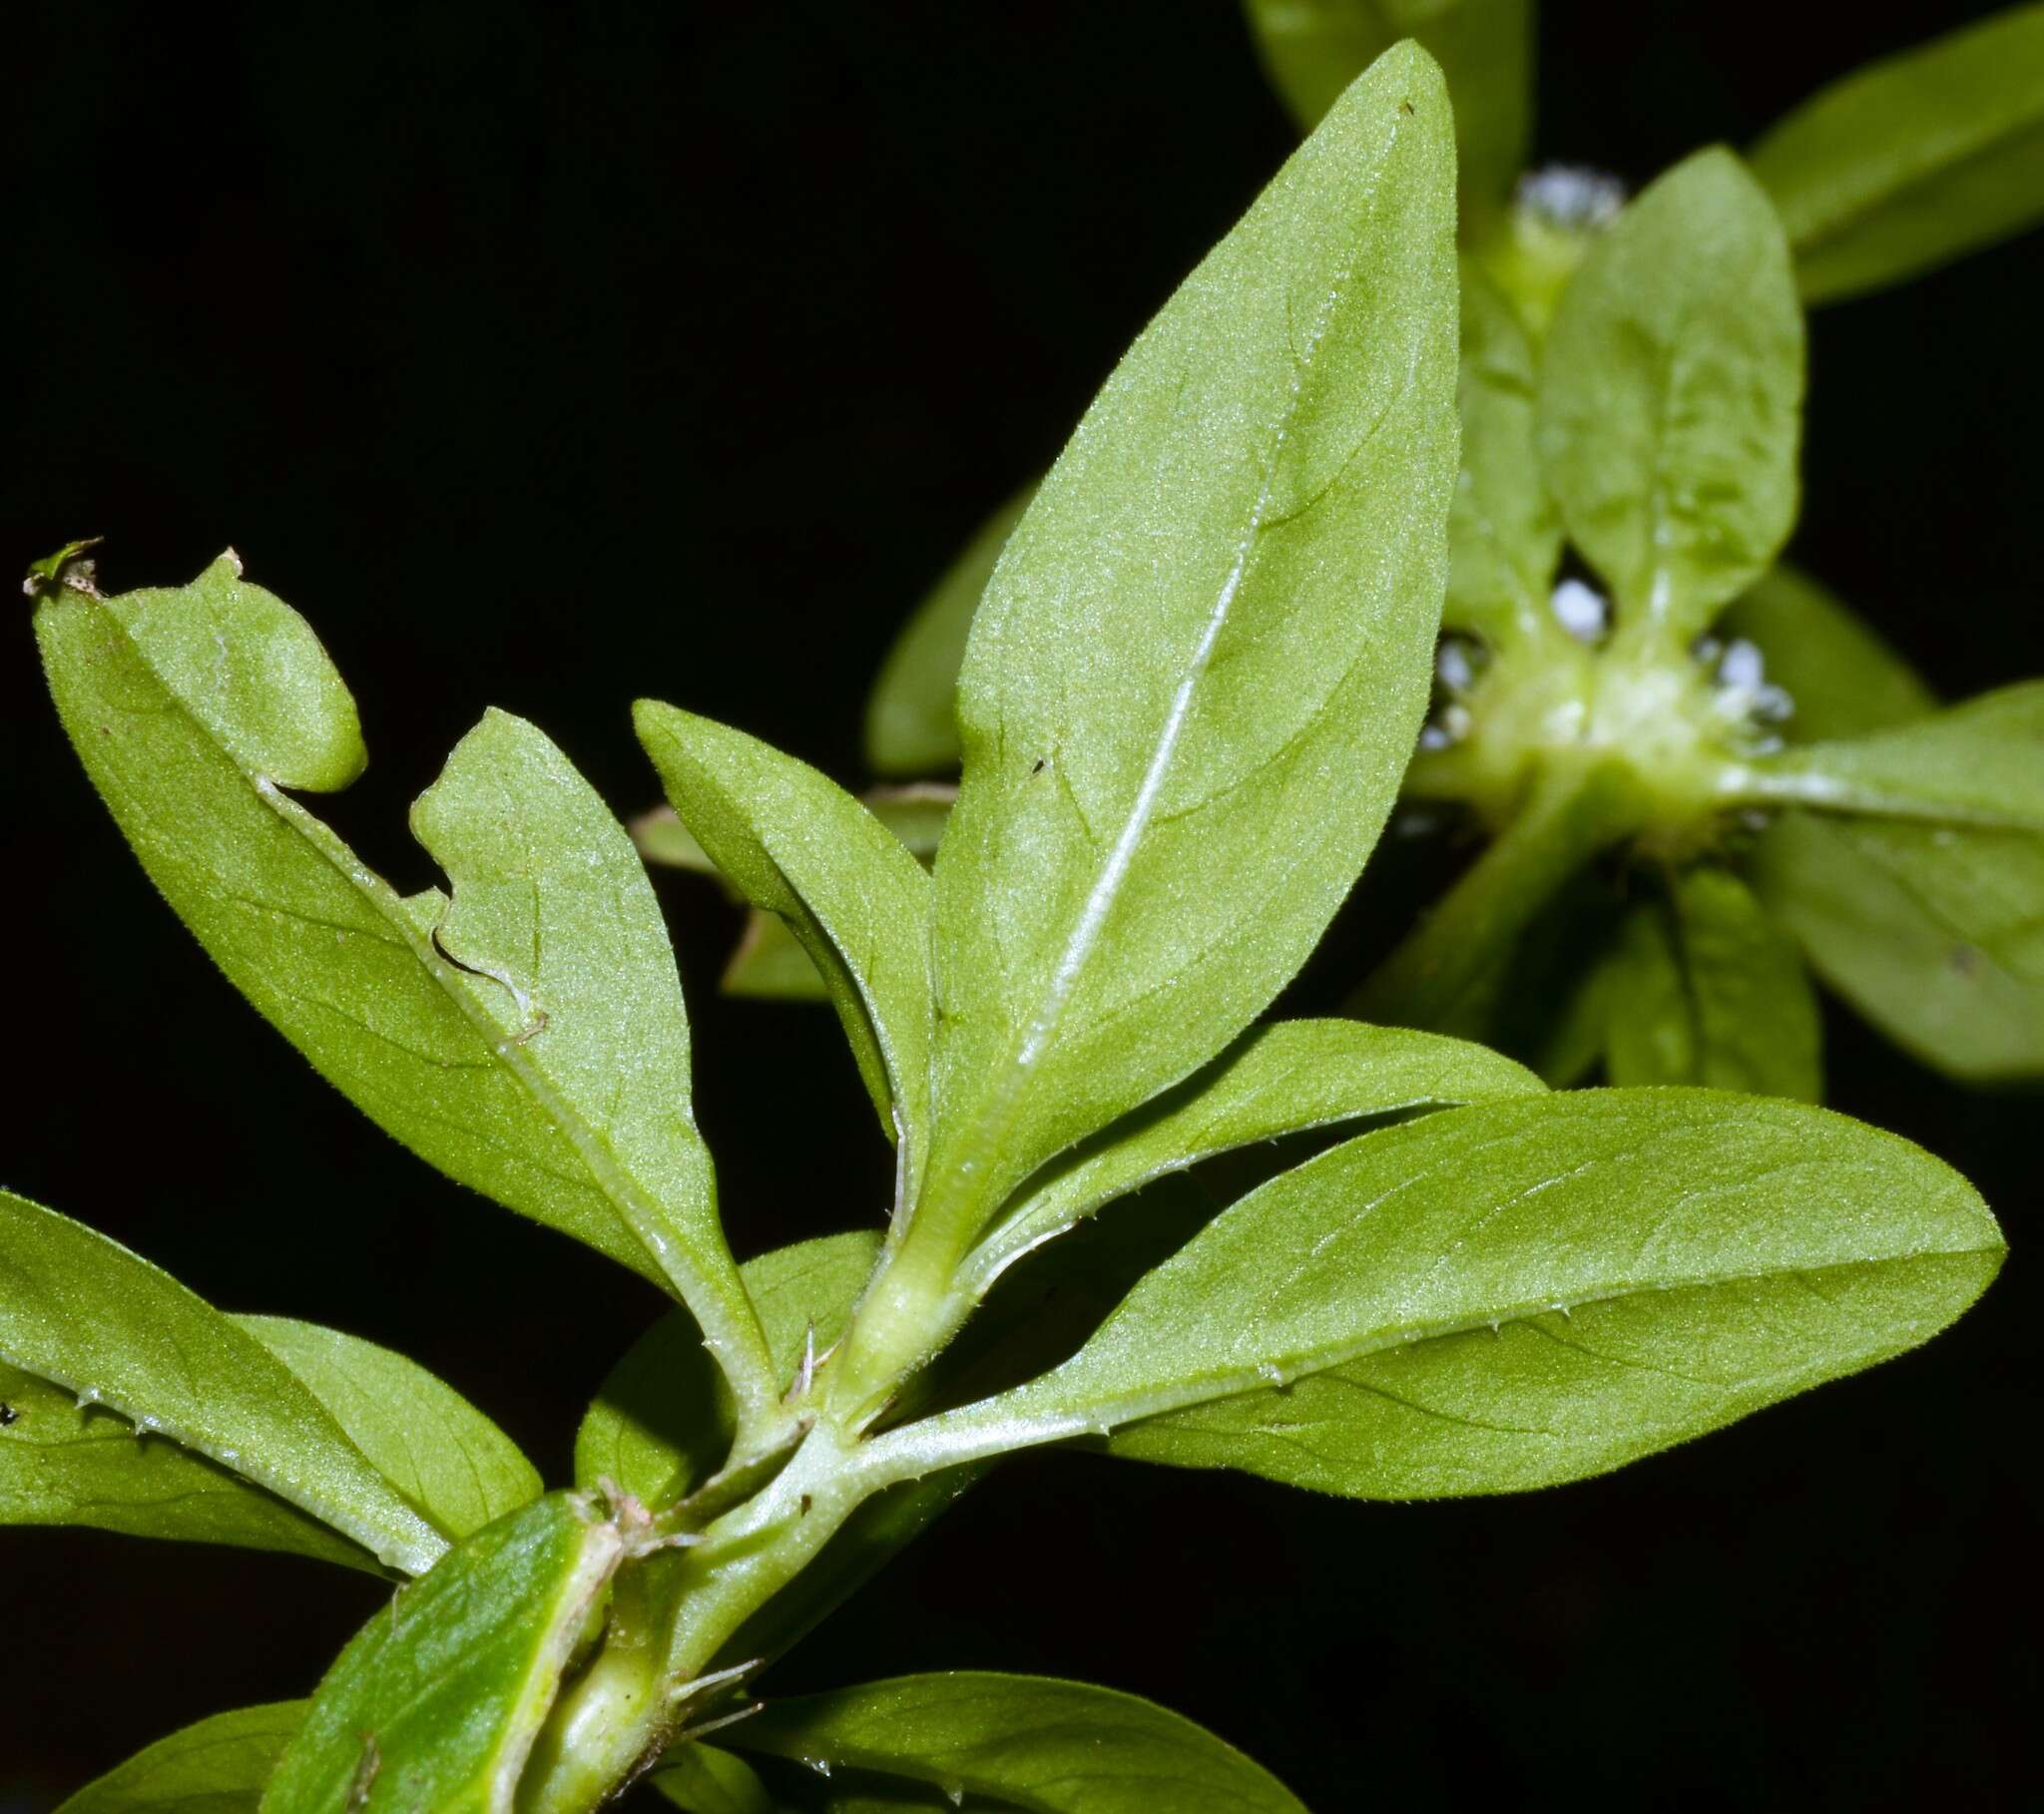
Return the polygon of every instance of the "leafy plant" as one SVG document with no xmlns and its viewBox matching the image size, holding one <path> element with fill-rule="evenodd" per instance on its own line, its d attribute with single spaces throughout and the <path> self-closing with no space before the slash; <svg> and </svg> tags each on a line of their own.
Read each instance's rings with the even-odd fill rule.
<svg viewBox="0 0 2044 1814">
<path fill-rule="evenodd" d="M 1838 599 L 1778 558 L 1795 523 L 1803 357 L 1800 309 L 1896 283 L 2024 228 L 2044 213 L 2044 6 L 2023 6 L 1852 76 L 1816 96 L 1753 147 L 1750 170 L 1722 150 L 1692 157 L 1625 206 L 1613 179 L 1565 169 L 1518 178 L 1531 136 L 1531 0 L 1405 5 L 1392 0 L 1249 1 L 1246 11 L 1271 78 L 1306 128 L 1360 64 L 1408 29 L 1440 58 L 1460 107 L 1462 278 L 1461 462 L 1434 713 L 1406 781 L 1405 798 L 1489 847 L 1352 997 L 1359 1016 L 1492 1040 L 1557 1082 L 1702 1083 L 1816 1100 L 1822 1093 L 1815 975 L 1921 1062 L 1980 1083 L 2044 1077 L 2044 682 L 2027 680 L 1950 709 Z M 869 701 L 867 752 L 880 774 L 935 774 L 958 759 L 950 699 L 966 630 L 1014 519 L 1016 503 L 995 516 L 902 632 Z M 734 986 L 758 994 L 812 994 L 814 981 L 756 940 L 735 961 Z"/>
<path fill-rule="evenodd" d="M 445 1173 L 633 1268 L 675 1302 L 611 1373 L 577 1436 L 574 1486 L 550 1492 L 489 1419 L 403 1358 L 333 1330 L 220 1312 L 134 1254 L 44 1207 L 0 1194 L 0 1516 L 320 1555 L 399 1584 L 306 1700 L 230 1712 L 164 1740 L 72 1799 L 74 1814 L 153 1808 L 589 1810 L 644 1775 L 681 1808 L 1274 1809 L 1298 1803 L 1258 1766 L 1181 1719 L 1100 1687 L 990 1675 L 912 1677 L 760 1706 L 754 1677 L 1006 1453 L 1061 1441 L 1189 1468 L 1226 1467 L 1361 1499 L 1515 1491 L 1603 1471 L 1904 1350 L 1951 1322 L 1993 1278 L 2003 1245 L 1977 1194 L 1928 1153 L 1822 1110 L 1705 1091 L 1619 1090 L 1563 1096 L 1479 1045 L 1342 1021 L 1252 1025 L 1310 950 L 1376 841 L 1428 700 L 1456 453 L 1452 138 L 1439 71 L 1411 46 L 1381 56 L 1128 353 L 1024 516 L 975 623 L 960 684 L 965 774 L 931 874 L 874 814 L 813 770 L 708 718 L 642 701 L 636 723 L 683 826 L 747 900 L 784 925 L 825 983 L 897 1160 L 885 1231 L 852 1230 L 735 1262 L 690 1102 L 689 1030 L 666 933 L 634 847 L 563 754 L 531 723 L 493 711 L 459 744 L 411 817 L 447 886 L 400 896 L 294 796 L 346 787 L 365 760 L 354 701 L 308 627 L 226 556 L 189 588 L 103 596 L 74 549 L 30 577 L 55 704 L 85 768 L 155 884 L 235 984 L 362 1112 Z M 1205 1159 L 1312 1129 L 1337 1137 L 1220 1210 L 1167 1181 Z"/>
</svg>

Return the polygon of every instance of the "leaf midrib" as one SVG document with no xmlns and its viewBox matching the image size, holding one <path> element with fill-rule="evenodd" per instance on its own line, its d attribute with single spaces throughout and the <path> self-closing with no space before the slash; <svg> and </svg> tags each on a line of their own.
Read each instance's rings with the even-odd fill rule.
<svg viewBox="0 0 2044 1814">
<path fill-rule="evenodd" d="M 874 1445 L 876 1469 L 888 1479 L 891 1467 L 914 1462 L 913 1473 L 1081 1435 L 1104 1435 L 1117 1428 L 1217 1400 L 1282 1388 L 1380 1353 L 1400 1350 L 1554 1313 L 1553 1301 L 1529 1301 L 1435 1324 L 1388 1326 L 1287 1361 L 1273 1357 L 1249 1366 L 1214 1369 L 1148 1393 L 1102 1394 L 1086 1400 L 1088 1410 L 1046 1413 L 1031 1428 L 1032 1399 L 1056 1398 L 1059 1376 L 1088 1358 L 1085 1348 L 1062 1366 L 1013 1391 L 901 1429 Z M 1573 1295 L 1567 1310 L 1637 1298 L 1879 1269 L 1926 1260 L 1986 1256 L 1997 1250 L 1995 1242 L 1976 1246 L 1918 1248 L 1874 1257 L 1816 1265 L 1694 1275 Z M 934 1451 L 927 1446 L 932 1437 L 945 1445 Z"/>
</svg>

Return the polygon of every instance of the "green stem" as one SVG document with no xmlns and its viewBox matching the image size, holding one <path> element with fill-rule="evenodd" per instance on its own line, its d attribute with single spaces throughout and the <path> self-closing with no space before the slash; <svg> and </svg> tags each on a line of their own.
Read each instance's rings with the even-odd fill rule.
<svg viewBox="0 0 2044 1814">
<path fill-rule="evenodd" d="M 1345 1005 L 1350 1014 L 1381 1024 L 1474 1034 L 1482 1029 L 1484 990 L 1524 929 L 1566 881 L 1597 852 L 1638 829 L 1643 809 L 1638 783 L 1621 763 L 1609 760 L 1550 759 L 1536 774 L 1523 808 L 1419 926 L 1400 944 Z"/>
<path fill-rule="evenodd" d="M 710 1527 L 696 1547 L 641 1559 L 621 1572 L 602 1651 L 558 1699 L 520 1787 L 518 1814 L 589 1814 L 626 1788 L 703 1709 L 691 1703 L 688 1690 L 737 1631 L 815 1558 L 856 1507 L 880 1485 L 856 1465 L 857 1444 L 832 1424 L 818 1424 L 788 1466 L 763 1492 Z"/>
</svg>

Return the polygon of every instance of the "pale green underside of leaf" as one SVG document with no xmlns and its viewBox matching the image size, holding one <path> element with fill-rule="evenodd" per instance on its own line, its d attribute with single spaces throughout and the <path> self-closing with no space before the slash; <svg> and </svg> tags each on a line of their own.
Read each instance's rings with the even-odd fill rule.
<svg viewBox="0 0 2044 1814">
<path fill-rule="evenodd" d="M 1942 821 L 1988 828 L 2044 831 L 2044 680 L 2006 686 L 1929 715 L 1851 740 L 1803 744 L 1753 765 L 1766 775 L 1794 777 L 1797 801 L 1845 812 Z"/>
<path fill-rule="evenodd" d="M 384 1565 L 418 1575 L 433 1566 L 448 1542 L 365 1457 L 314 1395 L 257 1340 L 157 1268 L 87 1227 L 0 1190 L 0 1361 L 111 1410 L 153 1435 L 139 1444 L 134 1474 L 65 1445 L 66 1468 L 86 1470 L 100 1487 L 153 1494 L 176 1469 L 147 1451 L 166 1438 L 234 1472 L 358 1543 Z M 265 1510 L 225 1501 L 196 1517 L 243 1521 L 253 1535 L 280 1530 Z M 98 1442 L 101 1430 L 80 1419 L 72 1434 Z M 262 1547 L 313 1548 L 305 1543 L 264 1543 Z M 82 1490 L 87 1474 L 70 1474 Z"/>
<path fill-rule="evenodd" d="M 915 611 L 889 651 L 867 701 L 864 750 L 873 771 L 885 776 L 914 776 L 940 773 L 957 767 L 961 755 L 956 718 L 956 688 L 972 619 L 1003 547 L 1036 493 L 1037 481 L 1030 482 L 988 517 Z"/>
<path fill-rule="evenodd" d="M 634 708 L 639 733 L 678 814 L 722 871 L 755 908 L 781 918 L 823 978 L 884 1127 L 903 1146 L 901 1169 L 910 1196 L 928 1155 L 934 1006 L 930 968 L 931 879 L 902 841 L 866 808 L 820 773 L 740 732 L 650 700 Z"/>
<path fill-rule="evenodd" d="M 964 1671 L 904 1677 L 771 1704 L 761 1714 L 730 1729 L 726 1739 L 735 1747 L 843 1771 L 864 1771 L 930 1785 L 968 1807 L 978 1795 L 1031 1814 L 1305 1814 L 1300 1803 L 1264 1769 L 1205 1729 L 1148 1702 L 1104 1688 L 1046 1678 Z"/>
<path fill-rule="evenodd" d="M 1676 877 L 1669 892 L 1640 906 L 1627 918 L 1607 981 L 1606 1076 L 1616 1086 L 1687 1084 L 1814 1102 L 1821 1097 L 1820 1018 L 1814 991 L 1794 941 L 1775 924 L 1742 881 L 1725 868 L 1705 864 Z"/>
<path fill-rule="evenodd" d="M 66 588 L 45 595 L 36 617 L 52 692 L 82 762 L 154 881 L 234 983 L 349 1099 L 422 1157 L 503 1203 L 571 1233 L 684 1295 L 739 1360 L 757 1336 L 716 1222 L 711 1164 L 689 1115 L 687 1027 L 664 926 L 632 844 L 558 750 L 525 722 L 493 712 L 460 746 L 414 813 L 416 829 L 456 882 L 452 904 L 435 891 L 403 901 L 275 783 L 336 786 L 352 771 L 337 757 L 315 764 L 277 739 L 341 744 L 354 719 L 343 687 L 299 621 L 224 561 L 191 588 L 98 601 Z M 295 625 L 297 669 L 277 670 L 270 624 Z M 200 628 L 211 667 L 192 654 Z M 324 731 L 299 721 L 317 706 Z"/>
<path fill-rule="evenodd" d="M 1755 173 L 1773 196 L 1793 245 L 1802 293 L 1813 304 L 1859 294 L 1917 274 L 2016 233 L 2044 215 L 2044 6 L 2017 6 L 1914 50 L 1874 64 L 1824 89 L 1767 134 L 1751 153 Z"/>
<path fill-rule="evenodd" d="M 1247 1034 L 1216 1063 L 1054 1164 L 1020 1196 L 972 1258 L 970 1274 L 984 1284 L 1025 1253 L 1121 1196 L 1155 1179 L 1233 1148 L 1368 1116 L 1540 1093 L 1545 1087 L 1526 1069 L 1479 1045 L 1440 1036 L 1338 1020 L 1283 1022 Z"/>
<path fill-rule="evenodd" d="M 702 1351 L 700 1334 L 684 1312 L 671 1312 L 636 1342 L 607 1379 L 584 1417 L 575 1446 L 575 1475 L 578 1485 L 591 1488 L 606 1477 L 650 1506 L 664 1505 L 707 1480 L 722 1460 L 733 1436 L 729 1399 L 719 1394 L 716 1374 Z M 858 1230 L 792 1244 L 748 1261 L 741 1270 L 761 1317 L 776 1379 L 789 1384 L 810 1339 L 819 1355 L 836 1342 L 874 1266 L 881 1242 L 878 1232 Z"/>
<path fill-rule="evenodd" d="M 1909 1143 L 1817 1109 L 1703 1090 L 1588 1091 L 1451 1110 L 1353 1139 L 1250 1194 L 1147 1276 L 1071 1361 L 1024 1387 L 897 1433 L 897 1453 L 921 1465 L 1173 1415 L 1114 1441 L 1148 1458 L 1237 1467 L 1359 1497 L 1398 1497 L 1513 1490 L 1589 1475 L 1717 1427 L 1764 1405 L 1903 1351 L 1949 1323 L 1986 1287 L 2003 1255 L 1999 1229 L 1963 1178 Z"/>
<path fill-rule="evenodd" d="M 308 1814 L 312 1810 L 362 1810 L 366 1814 L 509 1814 L 519 1772 L 558 1688 L 560 1672 L 623 1553 L 616 1526 L 597 1521 L 577 1497 L 558 1493 L 535 1502 L 468 1539 L 427 1577 L 401 1590 L 351 1641 L 321 1683 L 260 1804 L 266 1814 Z"/>
<path fill-rule="evenodd" d="M 1571 540 L 1611 586 L 1622 615 L 1651 619 L 1685 642 L 1770 565 L 1793 522 L 1803 374 L 1803 326 L 1782 227 L 1763 192 L 1731 153 L 1713 149 L 1692 157 L 1648 187 L 1595 241 L 1563 295 L 1542 356 L 1538 433 L 1546 475 Z"/>
<path fill-rule="evenodd" d="M 256 1814 L 263 1789 L 285 1747 L 302 1723 L 308 1702 L 299 1700 L 239 1709 L 210 1717 L 158 1741 L 65 1801 L 57 1814 Z"/>
<path fill-rule="evenodd" d="M 232 1319 L 299 1377 L 376 1469 L 451 1538 L 459 1539 L 540 1496 L 544 1487 L 537 1470 L 497 1426 L 441 1380 L 405 1356 L 335 1330 L 286 1318 L 240 1315 Z"/>
<path fill-rule="evenodd" d="M 1466 204 L 1478 210 L 1503 202 L 1526 163 L 1532 130 L 1534 0 L 1246 0 L 1245 11 L 1268 76 L 1302 131 L 1315 127 L 1347 87 L 1376 57 L 1404 37 L 1416 40 L 1442 67 L 1453 106 L 1461 188 Z"/>
<path fill-rule="evenodd" d="M 937 862 L 938 1126 L 930 1171 L 932 1219 L 965 1233 L 1037 1164 L 1209 1060 L 1253 1019 L 1304 959 L 1368 853 L 1392 800 L 1424 708 L 1444 570 L 1444 524 L 1455 461 L 1451 146 L 1438 70 L 1408 46 L 1378 61 L 1145 331 L 1107 383 L 1008 544 L 975 621 L 959 691 L 966 777 Z"/>
<path fill-rule="evenodd" d="M 1545 633 L 1550 622 L 1549 597 L 1562 549 L 1561 521 L 1545 485 L 1535 442 L 1537 359 L 1529 337 L 1509 303 L 1470 261 L 1463 260 L 1458 404 L 1461 424 L 1461 460 L 1449 522 L 1449 573 L 1444 624 L 1474 633 L 1493 645 Z"/>
<path fill-rule="evenodd" d="M 1814 580 L 1784 563 L 1759 578 L 1718 620 L 1722 636 L 1749 638 L 1763 653 L 1768 680 L 1786 689 L 1794 704 L 1785 732 L 1795 743 L 1854 737 L 1923 717 L 1938 708 L 1936 695 L 1871 628 Z"/>
<path fill-rule="evenodd" d="M 12 1417 L 0 1429 L 0 1525 L 80 1526 L 154 1539 L 210 1543 L 303 1555 L 381 1575 L 382 1571 L 369 1552 L 295 1507 L 164 1436 L 139 1437 L 129 1420 L 101 1406 L 80 1407 L 71 1392 L 14 1368 L 0 1367 L 0 1403 Z"/>
<path fill-rule="evenodd" d="M 1822 980 L 1891 1038 L 1926 1064 L 1962 1079 L 1986 1083 L 2044 1076 L 2044 834 L 1792 813 L 1784 815 L 1760 839 L 1750 866 L 1754 885 L 1771 912 L 1794 935 Z"/>
</svg>

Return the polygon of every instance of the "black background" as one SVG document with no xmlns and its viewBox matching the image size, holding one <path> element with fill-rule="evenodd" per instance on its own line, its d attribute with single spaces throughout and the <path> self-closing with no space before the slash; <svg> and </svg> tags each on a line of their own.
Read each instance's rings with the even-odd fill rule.
<svg viewBox="0 0 2044 1814">
<path fill-rule="evenodd" d="M 654 795 L 625 707 L 648 691 L 737 722 L 851 780 L 862 691 L 891 627 L 982 512 L 1051 456 L 1120 347 L 1267 179 L 1292 142 L 1229 4 L 560 6 L 455 0 L 403 9 L 14 3 L 3 143 L 5 452 L 0 563 L 96 532 L 110 588 L 186 580 L 227 544 L 314 622 L 360 696 L 374 767 L 329 816 L 404 886 L 428 879 L 402 810 L 486 703 L 536 717 L 622 810 Z M 2018 1253 L 1984 1306 L 1924 1353 L 1618 1476 L 1525 1500 L 1400 1508 L 1320 1502 L 1242 1479 L 1030 1456 L 962 1507 L 769 1678 L 789 1691 L 925 1667 L 1003 1667 L 1079 1675 L 1152 1695 L 1242 1742 L 1324 1811 L 1419 1794 L 1854 1808 L 2027 1800 L 2039 1677 L 2028 1573 L 2037 1524 L 2033 1102 L 1946 1087 L 1833 1014 L 1833 1100 L 1959 1163 L 2004 1214 Z M 636 1279 L 440 1180 L 361 1121 L 236 999 L 153 894 L 79 774 L 43 697 L 24 611 L 0 658 L 8 1041 L 5 1181 L 126 1240 L 220 1303 L 332 1321 L 415 1354 L 496 1415 L 558 1481 L 582 1402 L 659 1305 Z M 2044 669 L 2035 572 L 2044 244 L 2035 238 L 1816 319 L 1800 559 L 1857 602 L 1952 695 Z M 379 1590 L 315 1564 L 76 1533 L 0 1537 L 0 1810 L 36 1809 L 151 1738 L 219 1707 L 305 1692 Z M 1644 178 L 1712 138 L 1741 143 L 1827 77 L 1985 9 L 1698 4 L 1551 8 L 1542 51 L 1540 152 Z M 874 1219 L 888 1187 L 885 1155 L 828 1017 L 720 1001 L 712 986 L 732 917 L 708 891 L 664 883 L 696 1026 L 699 1103 L 740 1252 Z M 1321 958 L 1288 1005 L 1325 1008 L 1358 967 L 1352 952 Z"/>
</svg>

